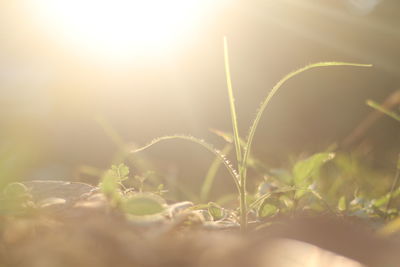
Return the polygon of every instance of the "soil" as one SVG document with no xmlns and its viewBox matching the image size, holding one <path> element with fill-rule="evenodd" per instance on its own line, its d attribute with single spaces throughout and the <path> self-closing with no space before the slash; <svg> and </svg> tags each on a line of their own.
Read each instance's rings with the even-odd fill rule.
<svg viewBox="0 0 400 267">
<path fill-rule="evenodd" d="M 0 216 L 0 266 L 31 267 L 76 267 L 136 266 L 157 267 L 204 266 L 217 267 L 272 266 L 277 267 L 306 266 L 364 266 L 399 266 L 399 245 L 395 240 L 381 238 L 375 235 L 365 223 L 346 218 L 300 215 L 293 218 L 275 218 L 271 225 L 258 230 L 252 230 L 246 235 L 240 234 L 237 227 L 225 224 L 208 224 L 198 218 L 191 211 L 183 210 L 177 212 L 171 217 L 153 221 L 138 222 L 109 207 L 106 200 L 98 191 L 96 187 L 79 183 L 42 181 L 25 182 L 31 193 L 32 202 L 41 208 L 30 209 L 26 207 L 23 213 L 10 214 L 3 212 Z"/>
</svg>

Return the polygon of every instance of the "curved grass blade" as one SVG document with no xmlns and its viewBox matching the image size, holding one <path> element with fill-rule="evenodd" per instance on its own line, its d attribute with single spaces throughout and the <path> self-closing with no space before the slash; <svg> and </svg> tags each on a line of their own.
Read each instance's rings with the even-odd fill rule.
<svg viewBox="0 0 400 267">
<path fill-rule="evenodd" d="M 216 157 L 214 161 L 212 162 L 203 182 L 200 193 L 200 201 L 203 203 L 208 201 L 209 195 L 217 173 L 222 162 L 221 161 L 219 157 Z M 232 148 L 231 144 L 227 144 L 222 150 L 221 154 L 225 155 L 229 154 Z"/>
<path fill-rule="evenodd" d="M 237 172 L 226 157 L 218 150 L 214 148 L 211 144 L 206 143 L 204 140 L 187 135 L 170 135 L 168 136 L 164 136 L 156 138 L 146 145 L 135 150 L 131 151 L 131 153 L 137 153 L 147 149 L 148 148 L 160 142 L 168 140 L 176 139 L 180 139 L 189 141 L 200 145 L 212 153 L 217 157 L 220 159 L 220 160 L 225 166 L 228 171 L 232 177 L 238 190 L 240 190 L 239 179 L 238 173 Z"/>
<path fill-rule="evenodd" d="M 270 169 L 269 167 L 265 165 L 262 161 L 256 158 L 250 154 L 248 158 L 247 165 L 247 167 L 251 167 L 255 169 L 257 172 L 262 173 L 269 173 Z M 222 138 L 227 142 L 229 143 L 233 143 L 233 135 L 230 133 L 215 129 L 210 129 L 211 132 Z M 244 138 L 240 138 L 240 144 L 243 150 L 245 148 L 246 144 L 246 142 L 242 139 Z"/>
<path fill-rule="evenodd" d="M 242 164 L 239 168 L 239 171 L 243 172 L 244 180 L 244 184 L 246 181 L 246 172 L 247 162 L 249 157 L 254 136 L 262 115 L 269 103 L 272 98 L 285 82 L 298 75 L 306 71 L 314 68 L 334 66 L 346 66 L 367 67 L 371 67 L 371 64 L 362 64 L 342 62 L 320 62 L 305 66 L 290 73 L 283 77 L 271 90 L 267 96 L 261 104 L 257 112 L 254 120 L 249 130 L 246 147 L 245 146 Z"/>
</svg>

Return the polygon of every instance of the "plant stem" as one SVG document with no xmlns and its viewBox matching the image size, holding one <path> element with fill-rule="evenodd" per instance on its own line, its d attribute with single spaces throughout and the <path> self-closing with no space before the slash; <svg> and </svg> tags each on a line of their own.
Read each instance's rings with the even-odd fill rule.
<svg viewBox="0 0 400 267">
<path fill-rule="evenodd" d="M 241 176 L 240 191 L 240 228 L 242 233 L 245 233 L 247 230 L 247 225 L 248 221 L 247 214 L 247 203 L 246 192 L 246 188 L 245 184 L 243 180 L 244 176 L 243 175 L 239 175 Z"/>
<path fill-rule="evenodd" d="M 224 37 L 224 55 L 226 78 L 227 86 L 229 98 L 230 110 L 231 117 L 232 123 L 234 141 L 236 153 L 237 164 L 239 171 L 239 180 L 240 214 L 240 225 L 242 233 L 246 232 L 247 226 L 247 214 L 246 183 L 246 179 L 245 170 L 241 167 L 243 166 L 242 153 L 241 149 L 240 140 L 237 117 L 235 106 L 235 101 L 234 97 L 230 71 L 229 58 L 227 39 L 228 38 Z"/>
<path fill-rule="evenodd" d="M 236 153 L 236 157 L 238 162 L 238 166 L 240 166 L 242 161 L 242 156 L 238 126 L 237 115 L 235 107 L 235 101 L 234 97 L 230 71 L 229 58 L 228 48 L 227 41 L 226 37 L 224 37 L 224 57 L 225 65 L 226 79 L 229 97 L 230 111 L 231 116 L 234 140 L 235 147 Z"/>
<path fill-rule="evenodd" d="M 399 181 L 400 177 L 400 153 L 398 156 L 396 167 L 396 172 L 395 177 L 393 181 L 389 195 L 389 199 L 387 205 L 386 204 L 385 215 L 385 219 L 387 218 L 390 207 L 393 197 L 393 193 Z"/>
</svg>

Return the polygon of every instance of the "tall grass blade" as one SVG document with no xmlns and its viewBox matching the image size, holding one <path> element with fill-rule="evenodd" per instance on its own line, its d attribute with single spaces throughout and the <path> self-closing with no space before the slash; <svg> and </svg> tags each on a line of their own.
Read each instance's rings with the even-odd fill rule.
<svg viewBox="0 0 400 267">
<path fill-rule="evenodd" d="M 243 174 L 242 161 L 242 156 L 238 126 L 237 117 L 235 107 L 235 100 L 234 98 L 232 84 L 230 70 L 228 49 L 227 40 L 224 36 L 224 59 L 226 75 L 227 85 L 229 97 L 230 110 L 232 123 L 233 132 L 235 148 L 236 152 L 236 157 L 239 170 L 239 175 L 240 185 L 239 189 L 240 199 L 240 219 L 241 231 L 244 232 L 246 231 L 247 223 L 247 206 L 246 193 L 245 178 Z"/>
<path fill-rule="evenodd" d="M 226 78 L 228 93 L 229 97 L 230 111 L 232 123 L 233 132 L 235 148 L 236 152 L 236 156 L 238 163 L 239 167 L 242 161 L 242 154 L 241 150 L 239 133 L 238 128 L 237 116 L 235 106 L 235 101 L 234 97 L 230 71 L 229 58 L 227 39 L 228 38 L 224 37 L 224 62 L 225 66 Z"/>
</svg>

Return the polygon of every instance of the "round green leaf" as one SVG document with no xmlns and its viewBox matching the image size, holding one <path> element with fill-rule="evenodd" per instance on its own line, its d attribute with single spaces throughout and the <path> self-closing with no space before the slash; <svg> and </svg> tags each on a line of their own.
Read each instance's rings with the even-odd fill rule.
<svg viewBox="0 0 400 267">
<path fill-rule="evenodd" d="M 160 213 L 165 210 L 165 200 L 162 198 L 156 195 L 148 193 L 137 193 L 126 198 L 122 203 L 122 207 L 125 212 L 131 215 L 138 216 L 155 215 Z"/>
</svg>

